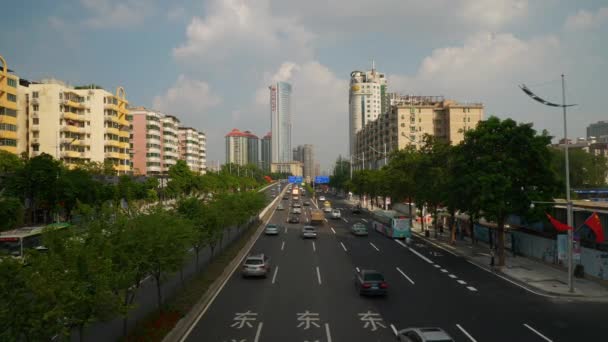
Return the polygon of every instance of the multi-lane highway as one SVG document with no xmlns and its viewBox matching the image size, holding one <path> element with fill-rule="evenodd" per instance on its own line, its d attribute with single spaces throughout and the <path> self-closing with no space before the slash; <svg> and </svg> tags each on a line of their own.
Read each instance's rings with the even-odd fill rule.
<svg viewBox="0 0 608 342">
<path fill-rule="evenodd" d="M 608 325 L 600 324 L 608 312 L 608 305 L 548 298 L 528 291 L 443 250 L 415 238 L 409 246 L 381 235 L 371 229 L 368 237 L 355 237 L 349 233 L 350 224 L 361 221 L 371 227 L 371 218 L 366 214 L 352 215 L 346 202 L 331 199 L 335 207 L 343 208 L 341 220 L 328 220 L 320 229 L 317 240 L 302 240 L 299 235 L 302 224 L 287 224 L 288 211 L 275 211 L 269 221 L 285 227 L 278 236 L 261 236 L 253 246 L 252 252 L 262 252 L 271 257 L 271 269 L 266 279 L 243 279 L 237 270 L 191 328 L 184 340 L 240 342 L 268 341 L 272 342 L 299 341 L 393 341 L 394 330 L 409 327 L 442 327 L 457 341 L 600 341 L 608 336 Z M 361 298 L 354 286 L 354 273 L 357 268 L 372 268 L 383 272 L 389 285 L 389 295 L 383 298 Z M 308 208 L 301 216 L 306 219 L 311 218 Z"/>
</svg>

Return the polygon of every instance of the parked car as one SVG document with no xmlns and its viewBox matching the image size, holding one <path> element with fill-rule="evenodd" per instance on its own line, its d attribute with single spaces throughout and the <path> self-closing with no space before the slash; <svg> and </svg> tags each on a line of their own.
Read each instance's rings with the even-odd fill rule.
<svg viewBox="0 0 608 342">
<path fill-rule="evenodd" d="M 276 209 L 276 210 L 280 211 L 285 209 L 285 207 L 281 204 L 279 204 Z"/>
<path fill-rule="evenodd" d="M 351 233 L 357 236 L 367 236 L 368 234 L 368 230 L 366 225 L 360 222 L 357 222 L 351 226 Z"/>
<path fill-rule="evenodd" d="M 341 211 L 338 209 L 333 209 L 331 212 L 331 218 L 334 219 L 340 219 L 341 217 Z"/>
<path fill-rule="evenodd" d="M 375 270 L 366 269 L 362 269 L 357 271 L 355 277 L 355 286 L 359 292 L 360 295 L 379 295 L 383 296 L 387 294 L 388 285 L 385 281 L 384 276 L 379 272 Z"/>
<path fill-rule="evenodd" d="M 264 254 L 260 253 L 261 254 L 252 254 L 248 255 L 243 264 L 242 273 L 243 277 L 253 276 L 257 276 L 266 277 L 268 272 L 270 268 L 270 258 Z"/>
<path fill-rule="evenodd" d="M 315 238 L 315 240 L 317 236 L 317 232 L 315 227 L 311 226 L 303 226 L 301 234 L 302 238 Z"/>
<path fill-rule="evenodd" d="M 265 235 L 278 235 L 279 233 L 280 227 L 276 224 L 274 224 L 270 223 L 272 224 L 267 224 L 265 228 Z"/>
<path fill-rule="evenodd" d="M 455 340 L 449 336 L 445 331 L 440 328 L 407 328 L 397 332 L 397 340 L 401 342 L 452 342 Z"/>
<path fill-rule="evenodd" d="M 300 217 L 297 215 L 291 215 L 288 220 L 289 223 L 300 223 Z"/>
</svg>

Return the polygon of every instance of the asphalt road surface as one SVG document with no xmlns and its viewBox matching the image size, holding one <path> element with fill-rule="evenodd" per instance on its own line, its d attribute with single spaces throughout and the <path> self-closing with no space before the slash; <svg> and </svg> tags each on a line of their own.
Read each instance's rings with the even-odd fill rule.
<svg viewBox="0 0 608 342">
<path fill-rule="evenodd" d="M 266 279 L 242 279 L 238 268 L 186 337 L 187 341 L 265 342 L 306 341 L 330 342 L 353 341 L 371 342 L 395 340 L 394 331 L 409 327 L 442 327 L 457 341 L 600 341 L 608 339 L 608 325 L 604 323 L 608 313 L 608 305 L 549 298 L 533 293 L 469 263 L 464 259 L 416 238 L 408 247 L 404 242 L 390 239 L 371 229 L 371 217 L 367 214 L 351 214 L 349 204 L 329 197 L 335 208 L 343 208 L 341 220 L 328 219 L 319 229 L 316 241 L 300 239 L 300 229 L 310 217 L 309 208 L 305 207 L 300 225 L 286 223 L 288 211 L 276 211 L 269 221 L 285 227 L 278 236 L 260 236 L 251 252 L 262 252 L 271 257 L 271 269 Z M 354 286 L 354 273 L 357 268 L 373 268 L 383 273 L 389 285 L 389 294 L 383 298 L 360 297 Z M 349 227 L 357 221 L 368 225 L 369 237 L 357 237 L 349 234 Z"/>
</svg>

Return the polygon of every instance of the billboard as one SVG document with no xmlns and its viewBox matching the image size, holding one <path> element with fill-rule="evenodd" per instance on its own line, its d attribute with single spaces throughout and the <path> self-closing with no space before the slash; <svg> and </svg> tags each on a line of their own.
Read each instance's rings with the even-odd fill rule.
<svg viewBox="0 0 608 342">
<path fill-rule="evenodd" d="M 318 184 L 328 184 L 329 182 L 329 176 L 316 176 L 315 179 L 315 183 Z"/>
</svg>

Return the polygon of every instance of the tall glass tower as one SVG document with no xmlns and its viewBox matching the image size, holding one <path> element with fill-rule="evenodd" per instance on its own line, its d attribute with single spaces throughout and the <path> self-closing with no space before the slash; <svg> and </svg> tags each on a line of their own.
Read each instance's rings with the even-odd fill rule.
<svg viewBox="0 0 608 342">
<path fill-rule="evenodd" d="M 291 134 L 292 124 L 292 105 L 291 98 L 292 88 L 291 84 L 284 82 L 278 82 L 269 87 L 270 92 L 271 134 L 271 159 L 273 163 L 287 162 L 292 161 Z"/>
</svg>

